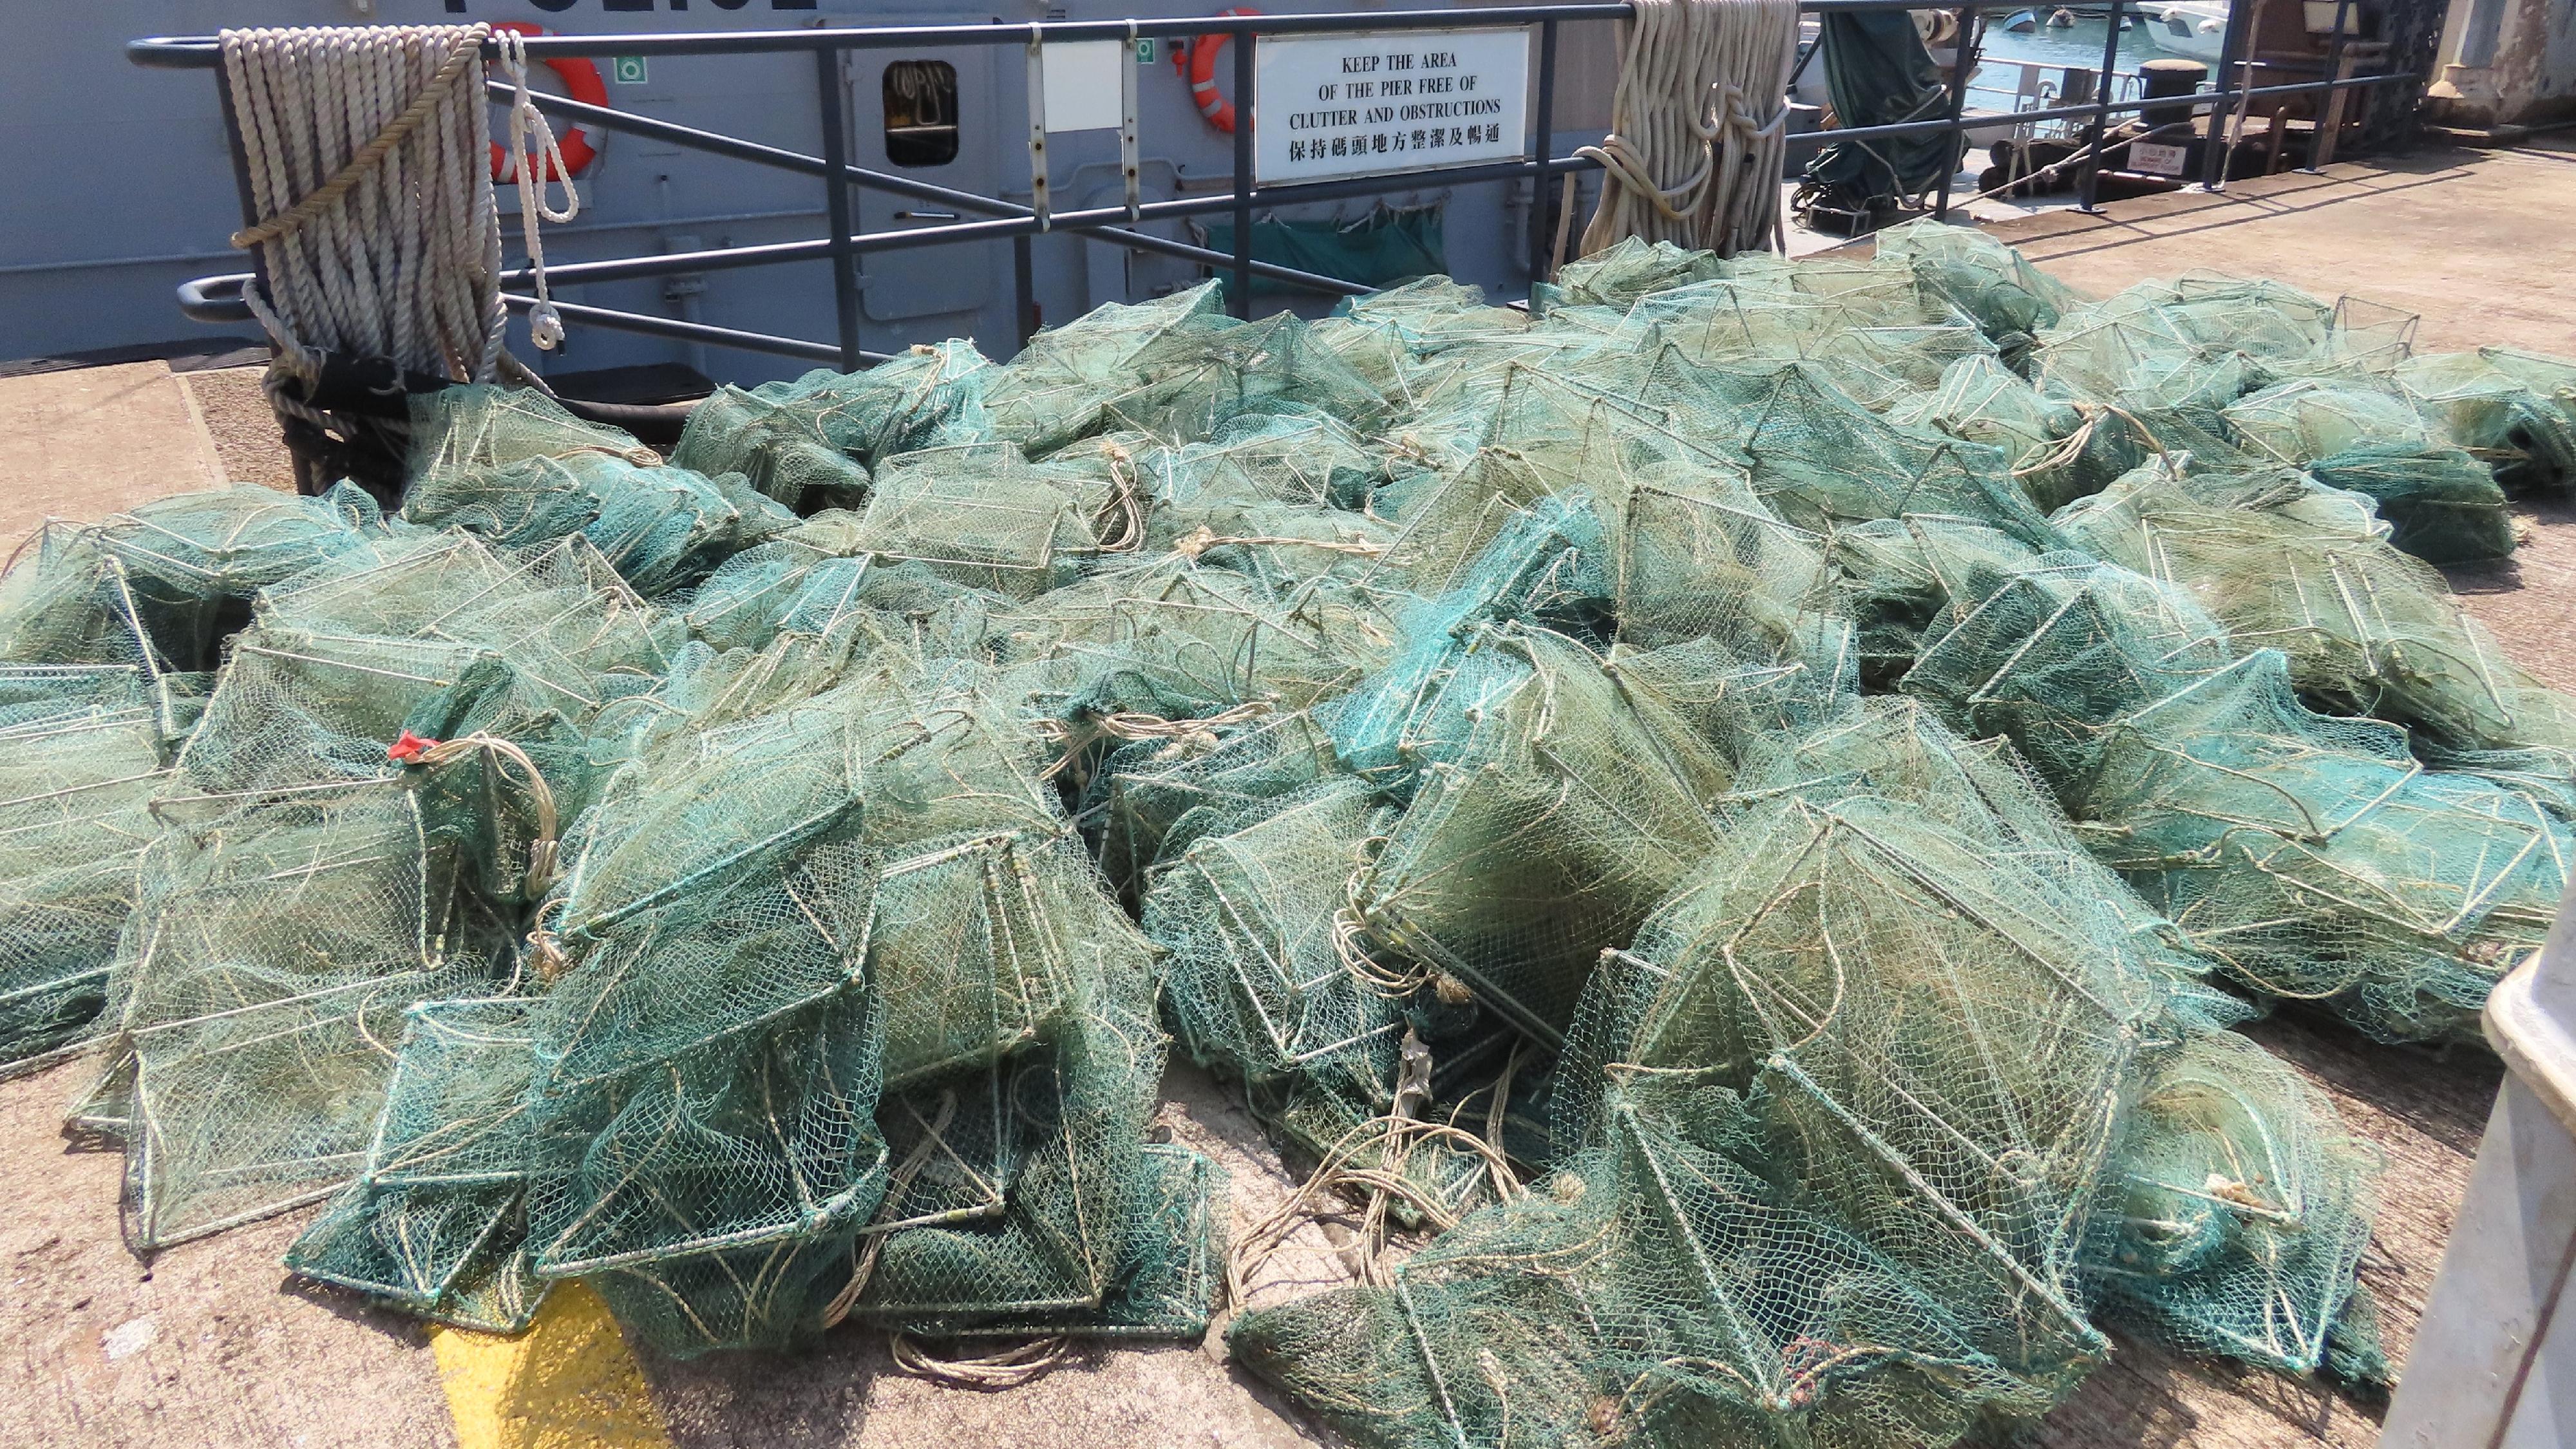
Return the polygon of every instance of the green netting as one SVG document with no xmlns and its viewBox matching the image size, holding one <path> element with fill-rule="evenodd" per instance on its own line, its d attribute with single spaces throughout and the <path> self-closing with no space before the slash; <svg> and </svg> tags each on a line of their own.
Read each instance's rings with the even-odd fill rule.
<svg viewBox="0 0 2576 1449">
<path fill-rule="evenodd" d="M 1787 522 L 1822 533 L 1847 524 L 1919 514 L 1953 514 L 1984 520 L 2033 545 L 2046 547 L 2052 538 L 2046 522 L 2012 474 L 2005 455 L 1990 447 L 1903 429 L 1877 417 L 1840 392 L 1812 366 L 1800 365 L 1781 370 L 1770 380 L 1748 422 L 1746 446 L 1756 493 Z"/>
<path fill-rule="evenodd" d="M 1482 1213 L 1395 1269 L 1390 1288 L 1349 1290 L 1246 1316 L 1231 1336 L 1238 1352 L 1369 1443 L 1708 1442 L 1946 1442 L 1985 1414 L 2035 1413 L 2052 1395 L 2036 1383 L 2099 1351 L 2070 1298 L 1985 1227 L 1949 1221 L 1959 1204 L 1901 1186 L 1903 1142 L 1879 1137 L 1852 1113 L 1904 1103 L 1907 1079 L 1869 1034 L 1910 1020 L 1955 1020 L 1951 1012 L 1887 1012 L 1769 975 L 1859 967 L 1867 937 L 1847 939 L 1841 955 L 1745 937 L 1775 907 L 1810 924 L 1827 908 L 1781 886 L 1781 871 L 1818 882 L 1831 851 L 1780 849 L 1771 829 L 1804 809 L 1779 799 L 1756 807 L 1734 836 L 1648 928 L 1639 955 L 1613 954 L 1591 978 L 1566 1081 L 1592 1083 L 1561 1098 L 1559 1140 L 1581 1146 L 1517 1201 Z M 1901 920 L 1908 914 L 1882 874 L 1859 908 L 1861 919 Z M 2069 1048 L 2070 1098 L 2088 1073 L 2117 1073 L 2116 1054 Z M 2097 1103 L 2083 1102 L 2069 1149 L 2106 1128 Z M 1889 957 L 1933 968 L 1927 990 L 1941 991 L 1939 966 L 1909 940 Z M 1876 1077 L 1887 1090 L 1844 1103 L 1845 1088 Z M 1845 1193 L 1870 1204 L 1855 1225 L 1833 1199 Z M 1956 920 L 1962 913 L 1937 899 L 1911 915 Z M 1925 1134 L 1956 1161 L 1950 1135 L 1928 1121 Z M 1774 1050 L 1795 1038 L 1809 1072 Z M 1711 934 L 1705 964 L 1692 951 L 1704 919 Z M 1963 1086 L 1954 1072 L 1940 1082 L 1943 1105 Z M 2041 1241 L 2066 1226 L 2047 1212 Z M 2035 1063 L 2016 1089 L 2049 1073 Z"/>
<path fill-rule="evenodd" d="M 849 1245 L 884 1189 L 885 1147 L 873 1125 L 880 1023 L 864 974 L 878 870 L 861 845 L 816 827 L 761 854 L 731 840 L 676 862 L 631 894 L 620 861 L 647 823 L 612 817 L 576 864 L 565 897 L 567 967 L 535 1009 L 533 1101 L 525 1135 L 528 1245 L 538 1276 L 588 1276 L 629 1324 L 671 1353 L 787 1342 L 813 1331 L 847 1273 Z M 729 760 L 740 770 L 780 761 L 755 754 Z"/>
<path fill-rule="evenodd" d="M 1420 278 L 1336 305 L 1336 315 L 1358 328 L 1390 334 L 1406 353 L 1418 357 L 1434 355 L 1450 347 L 1525 333 L 1532 323 L 1528 313 L 1517 308 L 1489 305 L 1482 290 L 1438 276 Z"/>
<path fill-rule="evenodd" d="M 1163 842 L 1170 862 L 1144 903 L 1144 929 L 1171 954 L 1164 978 L 1177 1040 L 1195 1059 L 1239 1079 L 1258 1113 L 1305 1153 L 1319 1158 L 1351 1131 L 1392 1109 L 1397 1055 L 1407 1024 L 1398 999 L 1348 969 L 1349 900 L 1394 813 L 1362 782 L 1346 778 L 1322 782 L 1267 802 L 1261 817 L 1223 834 L 1205 834 L 1179 851 Z"/>
<path fill-rule="evenodd" d="M 1371 431 L 1388 410 L 1385 398 L 1336 354 L 1319 343 L 1306 323 L 1283 313 L 1271 319 L 1222 328 L 1174 327 L 1160 330 L 1128 359 L 1127 365 L 1142 381 L 1105 402 L 1102 417 L 1109 431 L 1133 429 L 1183 443 L 1211 438 L 1225 422 L 1249 413 L 1322 414 Z"/>
<path fill-rule="evenodd" d="M 889 1135 L 903 1150 L 900 1191 L 891 1191 L 856 1312 L 898 1328 L 938 1336 L 1074 1333 L 1187 1333 L 1205 1324 L 1206 1239 L 1151 1244 L 1141 1265 L 1131 1244 L 1139 1217 L 1158 1222 L 1171 1214 L 1157 1180 L 1164 1168 L 1145 1154 L 1144 1130 L 1162 1068 L 1162 1039 L 1151 1018 L 1150 948 L 1104 897 L 1066 895 L 1031 910 L 1036 952 L 1063 952 L 1048 963 L 1069 978 L 1069 997 L 1010 1054 L 961 1069 L 930 1070 L 893 1097 Z M 1163 1299 L 1177 1299 L 1186 1318 L 1156 1320 L 1152 1311 Z M 1193 1272 L 1203 1289 L 1194 1299 L 1168 1279 Z"/>
<path fill-rule="evenodd" d="M 106 671 L 123 671 L 148 693 L 164 734 L 174 741 L 187 733 L 227 635 L 241 626 L 257 593 L 315 569 L 359 567 L 391 542 L 373 499 L 353 486 L 335 488 L 323 499 L 298 499 L 261 488 L 239 487 L 163 498 L 86 526 L 50 521 L 0 584 L 0 663 L 12 669 L 6 708 L 41 713 L 93 703 Z"/>
<path fill-rule="evenodd" d="M 2039 330 L 2056 324 L 2084 298 L 1984 232 L 1922 220 L 1876 232 L 1874 242 L 1876 256 L 1906 263 L 1918 282 L 1976 320 L 2008 358 L 2018 363 Z"/>
<path fill-rule="evenodd" d="M 1166 545 L 1201 526 L 1220 536 L 1259 536 L 1251 529 L 1264 504 L 1354 510 L 1380 479 L 1378 465 L 1358 435 L 1329 416 L 1250 416 L 1229 424 L 1207 442 L 1142 452 L 1137 461 L 1154 506 L 1154 541 Z"/>
<path fill-rule="evenodd" d="M 1581 644 L 1545 630 L 1508 626 L 1477 637 L 1472 652 L 1490 655 L 1493 672 L 1477 704 L 1460 711 L 1468 726 L 1453 758 L 1428 764 L 1417 795 L 1358 891 L 1357 914 L 1371 939 L 1441 975 L 1466 983 L 1487 1005 L 1546 1045 L 1561 1038 L 1589 963 L 1606 947 L 1620 946 L 1712 844 L 1702 803 L 1728 783 L 1727 767 L 1660 701 L 1629 690 Z"/>
<path fill-rule="evenodd" d="M 2190 1351 L 2230 1357 L 2288 1373 L 2313 1373 L 2361 1326 L 2343 1321 L 2354 1298 L 2354 1270 L 2368 1243 L 2374 1204 L 2369 1178 L 2376 1165 L 2367 1149 L 2342 1135 L 2329 1108 L 2296 1072 L 2238 1035 L 2217 1033 L 2197 1036 L 2148 1075 L 2096 1208 L 2109 1244 L 2087 1265 L 2105 1314 Z M 2360 1356 L 2375 1353 L 2375 1345 L 2353 1343 Z"/>
<path fill-rule="evenodd" d="M 2269 1001 L 2311 1001 L 2384 1039 L 2464 1040 L 2492 983 L 2539 947 L 2576 846 L 2576 714 L 2469 618 L 2425 562 L 2506 552 L 2504 489 L 2564 486 L 2576 365 L 2505 349 L 2416 359 L 2406 315 L 2198 273 L 2087 301 L 1976 233 L 1919 223 L 1862 256 L 1717 258 L 1631 243 L 1571 264 L 1527 313 L 1438 277 L 1351 302 L 1326 321 L 1228 319 L 1210 286 L 1088 314 L 997 364 L 960 341 L 705 401 L 670 460 L 533 392 L 461 387 L 420 400 L 403 508 L 230 489 L 46 530 L 0 583 L 0 1063 L 96 1042 L 100 1063 L 73 1119 L 124 1141 L 138 1249 L 319 1203 L 287 1257 L 294 1272 L 442 1322 L 510 1332 L 563 1277 L 594 1283 L 633 1335 L 670 1353 L 788 1345 L 848 1320 L 932 1341 L 1199 1335 L 1231 1283 L 1241 1360 L 1371 1446 L 1745 1443 L 1927 1449 L 2032 1421 L 2105 1356 L 2107 1325 L 2291 1375 L 2373 1371 L 2355 1268 L 2371 1217 L 2369 1165 L 2316 1093 L 2230 1027 Z M 1229 1245 L 1219 1175 L 1151 1127 L 1169 1030 L 1315 1181 Z M 1332 1222 L 1354 1286 L 1292 1300 L 1260 1262 L 1306 1216 Z"/>
<path fill-rule="evenodd" d="M 1624 307 L 1651 294 L 1724 275 L 1730 263 L 1709 252 L 1693 252 L 1666 242 L 1648 243 L 1637 237 L 1626 237 L 1601 253 L 1567 262 L 1532 311 L 1542 313 L 1561 307 L 1595 306 Z"/>
<path fill-rule="evenodd" d="M 1722 842 L 1638 936 L 1591 976 L 1560 1079 L 1557 1162 L 1519 1199 L 1478 1214 L 1392 1270 L 1386 1286 L 1337 1291 L 1244 1316 L 1230 1335 L 1237 1353 L 1366 1442 L 1387 1445 L 1558 1442 L 1936 1444 L 2040 1413 L 2106 1346 L 2086 1318 L 2117 1262 L 2121 1310 L 2196 1348 L 2296 1370 L 2312 1368 L 2345 1299 L 2367 1216 L 2354 1163 L 2321 1133 L 2312 1100 L 2265 1057 L 2238 1076 L 2212 1066 L 2263 1054 L 2217 1029 L 2185 955 L 2121 891 L 1996 747 L 1964 748 L 1919 714 L 1898 709 L 1827 727 L 1777 758 L 1772 788 L 1720 804 Z M 2233 1113 L 2209 1110 L 2192 1094 L 2215 1080 L 2232 1093 Z"/>
<path fill-rule="evenodd" d="M 576 419 L 550 396 L 531 390 L 472 384 L 412 396 L 412 449 L 407 464 L 407 493 L 474 473 L 536 458 L 565 458 L 594 453 L 649 467 L 661 462 L 659 455 L 619 429 Z"/>
<path fill-rule="evenodd" d="M 861 373 L 847 375 L 820 368 L 791 383 L 770 383 L 753 390 L 754 398 L 788 406 L 811 417 L 824 440 L 862 465 L 913 449 L 981 439 L 990 427 L 981 398 L 993 365 L 967 342 L 953 339 L 937 346 L 917 346 L 898 359 Z"/>
<path fill-rule="evenodd" d="M 2511 661 L 2489 631 L 2471 619 L 2432 569 L 2398 551 L 2356 501 L 2286 471 L 2176 476 L 2150 466 L 2057 516 L 2062 531 L 2095 554 L 2183 588 L 2224 627 L 2237 648 L 2270 647 L 2284 653 L 2301 694 L 2333 713 L 2366 714 L 2410 727 L 2417 749 L 2440 759 L 2480 752 L 2543 753 L 2557 771 L 2576 777 L 2576 719 L 2566 698 Z"/>
<path fill-rule="evenodd" d="M 41 1055 L 85 1035 L 105 1003 L 107 975 L 137 891 L 137 861 L 159 831 L 149 805 L 171 785 L 159 722 L 132 675 L 116 670 L 97 683 L 103 696 L 88 707 L 15 720 L 0 730 L 0 888 L 0 1068 Z M 59 704 L 61 682 L 47 680 L 48 704 Z"/>
<path fill-rule="evenodd" d="M 1107 757 L 1095 778 L 1085 815 L 1093 820 L 1098 856 L 1106 873 L 1131 903 L 1141 901 L 1148 873 L 1163 857 L 1178 858 L 1201 838 L 1230 834 L 1270 812 L 1275 802 L 1341 772 L 1331 740 L 1312 711 L 1281 713 L 1232 729 L 1221 739 L 1213 729 L 1202 739 L 1134 740 Z"/>
<path fill-rule="evenodd" d="M 1355 218 L 1307 221 L 1265 218 L 1252 222 L 1249 253 L 1255 259 L 1373 287 L 1428 278 L 1446 267 L 1442 208 L 1436 204 L 1397 208 L 1381 204 Z M 1203 225 L 1203 244 L 1213 250 L 1232 253 L 1236 228 L 1230 222 L 1210 221 Z M 1250 294 L 1256 298 L 1303 289 L 1255 274 Z"/>
<path fill-rule="evenodd" d="M 1762 371 L 1800 361 L 1830 377 L 1841 392 L 1875 411 L 1937 384 L 1944 369 L 1963 358 L 1996 356 L 1994 344 L 1972 318 L 1902 272 L 1884 268 L 1813 266 L 1790 270 L 1757 253 L 1731 264 L 1731 276 L 1639 299 L 1618 319 L 1613 335 L 1636 336 L 1649 331 L 1692 362 Z"/>
<path fill-rule="evenodd" d="M 2439 425 L 2449 440 L 2489 463 L 2499 484 L 2518 491 L 2562 488 L 2576 476 L 2576 413 L 2566 406 L 2576 372 L 2559 363 L 2495 348 L 2477 352 L 2410 356 L 2396 368 L 2395 381 L 2426 419 Z"/>
<path fill-rule="evenodd" d="M 871 572 L 871 557 L 822 554 L 783 540 L 737 554 L 688 596 L 686 616 L 691 635 L 718 649 L 757 648 L 783 633 L 823 636 L 864 605 L 858 601 Z"/>
<path fill-rule="evenodd" d="M 437 1321 L 492 1332 L 516 1332 L 532 1321 L 547 1287 L 533 1272 L 526 1246 L 526 1199 L 534 1035 L 529 999 L 504 997 L 427 1001 L 411 1008 L 374 1139 L 355 1179 L 290 1247 L 285 1260 L 293 1272 L 357 1291 Z"/>
<path fill-rule="evenodd" d="M 105 1070 L 80 1120 L 121 1137 L 128 1148 L 128 1241 L 146 1251 L 327 1196 L 359 1168 L 370 1142 L 408 1004 L 472 993 L 504 971 L 509 946 L 491 909 L 464 889 L 454 852 L 434 846 L 412 793 L 388 778 L 252 796 L 174 796 L 159 803 L 166 827 L 141 856 L 138 905 L 111 974 Z"/>
<path fill-rule="evenodd" d="M 1910 398 L 1889 411 L 1890 422 L 1934 429 L 1964 441 L 1996 449 L 2009 460 L 2011 472 L 2041 509 L 2051 510 L 2099 490 L 2110 479 L 2116 444 L 2110 431 L 2089 427 L 2084 411 L 2067 402 L 2045 396 L 1995 358 L 1973 355 L 1949 364 L 1936 390 Z"/>
<path fill-rule="evenodd" d="M 486 468 L 432 475 L 413 485 L 400 516 L 407 522 L 469 531 L 505 546 L 540 545 L 579 534 L 639 592 L 655 596 L 694 582 L 735 552 L 760 544 L 794 527 L 794 516 L 749 489 L 737 473 L 707 476 L 679 466 L 641 466 L 629 458 L 598 452 L 576 452 L 563 457 L 532 457 Z"/>
<path fill-rule="evenodd" d="M 710 477 L 739 475 L 761 494 L 789 508 L 808 511 L 826 507 L 854 508 L 864 503 L 869 481 L 866 468 L 846 455 L 825 428 L 821 410 L 722 385 L 695 406 L 670 461 L 674 468 L 693 470 Z"/>
<path fill-rule="evenodd" d="M 995 435 L 1019 444 L 1032 456 L 1042 456 L 1106 427 L 1106 399 L 1143 381 L 1138 356 L 1160 341 L 1219 328 L 1227 322 L 1217 284 L 1209 283 L 1139 305 L 1108 304 L 1065 325 L 1040 331 L 1011 363 L 983 381 L 982 401 Z"/>
<path fill-rule="evenodd" d="M 980 443 L 908 453 L 882 462 L 857 535 L 862 549 L 884 560 L 927 562 L 941 577 L 1020 599 L 1074 582 L 1088 562 L 1104 552 L 1135 548 L 1138 541 L 1137 482 L 1131 469 L 1103 466 L 1096 471 L 1029 464 L 1013 443 Z"/>
<path fill-rule="evenodd" d="M 2565 887 L 2570 827 L 2541 797 L 2473 775 L 2429 772 L 2407 752 L 2404 732 L 2381 722 L 2319 716 L 2297 701 L 2283 654 L 2265 647 L 2231 658 L 2226 633 L 2165 585 L 2089 559 L 1974 580 L 1904 682 L 1966 731 L 2009 737 L 2087 831 L 2087 842 L 2240 982 L 2268 996 L 2320 1001 L 2382 1039 L 2475 1038 L 2477 1009 L 2496 980 L 2537 950 Z"/>
<path fill-rule="evenodd" d="M 2221 412 L 2238 441 L 2271 461 L 2307 470 L 2318 482 L 2370 496 L 2393 530 L 2393 543 L 2438 565 L 2507 556 L 2515 543 L 2504 495 L 2488 463 L 2442 442 L 2406 398 L 2370 389 L 2300 378 L 2251 393 Z"/>
</svg>

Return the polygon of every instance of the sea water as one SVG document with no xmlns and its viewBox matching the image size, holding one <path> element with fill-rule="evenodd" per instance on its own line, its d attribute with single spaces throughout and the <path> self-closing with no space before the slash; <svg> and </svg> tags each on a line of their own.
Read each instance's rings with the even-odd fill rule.
<svg viewBox="0 0 2576 1449">
<path fill-rule="evenodd" d="M 2031 10 L 2040 23 L 2028 32 L 2014 33 L 2003 28 L 2008 14 L 1992 14 L 1981 51 L 1982 64 L 1970 82 L 1971 109 L 2011 109 L 2019 72 L 2015 67 L 1994 62 L 2034 62 L 2047 66 L 2052 87 L 2062 83 L 2061 69 L 2071 67 L 2090 71 L 2100 68 L 2108 21 L 2101 16 L 2078 18 L 2072 26 L 2051 29 L 2044 21 L 2056 7 L 2042 4 Z M 2142 61 L 2169 56 L 2138 30 L 2133 18 L 2124 28 L 2114 66 L 2116 72 L 2133 75 Z M 2119 93 L 2125 95 L 2135 86 L 2133 81 L 2123 83 Z"/>
<path fill-rule="evenodd" d="M 2051 28 L 2044 23 L 2055 6 L 2034 6 L 2032 12 L 2041 23 L 2026 33 L 2012 33 L 2002 27 L 2007 15 L 1993 15 L 1984 36 L 1983 54 L 1987 59 L 2040 62 L 2053 68 L 2071 66 L 2094 70 L 2100 66 L 2107 23 L 2103 17 L 2079 18 L 2071 27 Z M 2116 69 L 2132 72 L 2141 61 L 2167 55 L 2137 31 L 2133 18 L 2122 37 Z"/>
</svg>

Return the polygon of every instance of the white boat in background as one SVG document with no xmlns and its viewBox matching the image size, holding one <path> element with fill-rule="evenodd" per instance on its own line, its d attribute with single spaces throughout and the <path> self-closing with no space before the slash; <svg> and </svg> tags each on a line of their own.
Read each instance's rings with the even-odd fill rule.
<svg viewBox="0 0 2576 1449">
<path fill-rule="evenodd" d="M 2229 14 L 2228 0 L 2166 0 L 2140 6 L 2140 28 L 2161 51 L 2217 64 L 2221 58 Z"/>
</svg>

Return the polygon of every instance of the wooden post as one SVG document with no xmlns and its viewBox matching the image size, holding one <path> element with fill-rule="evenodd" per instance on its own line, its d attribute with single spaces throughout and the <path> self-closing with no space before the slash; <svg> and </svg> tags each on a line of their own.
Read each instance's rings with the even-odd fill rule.
<svg viewBox="0 0 2576 1449">
<path fill-rule="evenodd" d="M 2327 93 L 2324 115 L 2312 148 L 2311 167 L 2321 169 L 2332 162 L 2353 91 L 2339 88 Z M 2385 50 L 2384 43 L 2346 43 L 2337 59 L 2332 78 L 2339 82 L 2351 80 L 2361 61 Z"/>
</svg>

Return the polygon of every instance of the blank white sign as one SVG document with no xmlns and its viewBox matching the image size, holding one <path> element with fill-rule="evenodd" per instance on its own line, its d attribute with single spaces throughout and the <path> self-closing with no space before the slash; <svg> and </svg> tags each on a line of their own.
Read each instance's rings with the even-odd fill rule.
<svg viewBox="0 0 2576 1449">
<path fill-rule="evenodd" d="M 1132 63 L 1127 45 L 1117 40 L 1050 43 L 1040 47 L 1046 131 L 1057 132 L 1118 128 L 1123 124 L 1122 67 Z"/>
</svg>

